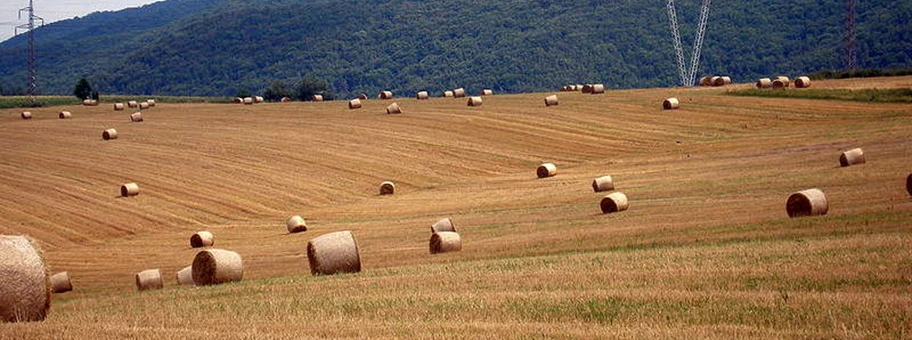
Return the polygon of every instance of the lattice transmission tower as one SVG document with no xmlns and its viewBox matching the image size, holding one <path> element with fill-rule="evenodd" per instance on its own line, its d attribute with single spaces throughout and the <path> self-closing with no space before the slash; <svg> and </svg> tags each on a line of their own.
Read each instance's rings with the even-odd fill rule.
<svg viewBox="0 0 912 340">
<path fill-rule="evenodd" d="M 844 38 L 845 52 L 845 65 L 847 70 L 855 70 L 858 68 L 857 55 L 857 41 L 855 21 L 856 17 L 856 0 L 847 0 L 845 4 L 845 34 Z"/>
<path fill-rule="evenodd" d="M 668 0 L 666 7 L 668 13 L 675 53 L 677 66 L 682 86 L 693 86 L 695 81 L 705 34 L 711 2 L 711 0 L 703 0 L 701 6 L 696 35 L 694 41 L 689 68 L 686 63 L 677 21 L 677 15 L 674 0 Z"/>
<path fill-rule="evenodd" d="M 44 23 L 44 19 L 35 15 L 34 12 L 33 0 L 29 0 L 29 6 L 19 10 L 19 18 L 21 21 L 23 12 L 27 13 L 28 23 L 20 25 L 15 27 L 15 34 L 19 34 L 20 29 L 26 30 L 27 36 L 27 72 L 28 76 L 27 85 L 27 93 L 29 97 L 30 104 L 34 106 L 37 102 L 35 96 L 37 93 L 37 69 L 34 45 L 34 35 L 33 31 L 36 27 L 36 22 L 40 22 L 42 26 Z"/>
</svg>

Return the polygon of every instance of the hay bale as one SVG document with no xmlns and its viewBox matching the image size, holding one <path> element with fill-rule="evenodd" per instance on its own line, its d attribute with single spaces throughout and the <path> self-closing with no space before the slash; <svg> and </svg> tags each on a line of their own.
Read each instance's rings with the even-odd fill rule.
<svg viewBox="0 0 912 340">
<path fill-rule="evenodd" d="M 197 253 L 192 264 L 192 278 L 196 285 L 215 285 L 224 283 L 241 281 L 243 277 L 243 262 L 241 256 L 236 252 L 220 249 L 210 249 Z"/>
<path fill-rule="evenodd" d="M 432 234 L 429 243 L 429 249 L 431 254 L 435 254 L 442 253 L 459 251 L 462 249 L 461 238 L 459 234 L 455 232 L 444 231 L 442 232 L 436 232 Z"/>
<path fill-rule="evenodd" d="M 443 232 L 456 232 L 455 225 L 451 219 L 451 218 L 447 217 L 439 220 L 433 224 L 432 223 L 431 230 L 432 233 Z"/>
<path fill-rule="evenodd" d="M 453 97 L 456 98 L 462 98 L 466 96 L 466 92 L 464 88 L 458 88 L 453 90 Z"/>
<path fill-rule="evenodd" d="M 27 111 L 21 113 L 21 118 L 27 120 L 32 119 L 33 117 L 32 113 Z"/>
<path fill-rule="evenodd" d="M 146 101 L 150 107 L 152 107 L 156 106 L 156 101 L 153 99 L 147 99 L 147 101 Z"/>
<path fill-rule="evenodd" d="M 468 106 L 473 107 L 481 106 L 483 103 L 482 97 L 478 96 L 473 96 L 468 99 L 467 104 Z"/>
<path fill-rule="evenodd" d="M 379 190 L 379 194 L 382 195 L 390 195 L 394 194 L 395 190 L 395 185 L 393 182 L 389 181 L 385 181 L 383 182 L 382 182 Z"/>
<path fill-rule="evenodd" d="M 61 111 L 60 113 L 59 111 L 58 118 L 61 119 L 67 119 L 72 118 L 72 116 L 71 112 L 67 111 Z"/>
<path fill-rule="evenodd" d="M 156 289 L 162 289 L 164 285 L 160 270 L 158 269 L 148 269 L 135 274 L 135 283 L 138 290 L 139 291 L 151 290 Z"/>
<path fill-rule="evenodd" d="M 606 175 L 597 178 L 593 180 L 592 185 L 594 192 L 598 192 L 609 191 L 616 189 L 615 188 L 612 177 L 610 175 Z"/>
<path fill-rule="evenodd" d="M 192 266 L 188 266 L 176 272 L 176 280 L 179 285 L 195 285 L 192 274 Z"/>
<path fill-rule="evenodd" d="M 783 89 L 787 87 L 788 86 L 787 83 L 786 83 L 779 79 L 776 79 L 772 81 L 772 83 L 771 87 L 774 89 Z"/>
<path fill-rule="evenodd" d="M 820 190 L 816 188 L 800 191 L 792 194 L 788 197 L 786 209 L 789 217 L 815 216 L 822 215 L 826 215 L 828 210 L 828 203 L 825 194 Z"/>
<path fill-rule="evenodd" d="M 292 101 L 292 99 L 288 97 L 282 97 L 280 101 L 283 103 L 293 102 Z"/>
<path fill-rule="evenodd" d="M 380 91 L 378 95 L 378 98 L 381 99 L 392 99 L 393 97 L 393 93 L 390 91 Z"/>
<path fill-rule="evenodd" d="M 454 93 L 453 91 L 447 90 L 448 91 L 444 91 L 443 96 L 445 98 L 450 98 L 454 97 Z"/>
<path fill-rule="evenodd" d="M 910 173 L 906 180 L 906 187 L 907 191 L 911 196 L 912 194 L 912 173 Z"/>
<path fill-rule="evenodd" d="M 552 163 L 543 163 L 536 170 L 538 178 L 542 178 L 551 177 L 556 175 L 557 171 L 556 165 Z"/>
<path fill-rule="evenodd" d="M 243 100 L 244 105 L 250 105 L 254 104 L 254 98 L 250 97 L 245 97 Z"/>
<path fill-rule="evenodd" d="M 400 107 L 397 102 L 396 104 L 395 102 L 391 104 L 386 108 L 387 115 L 388 114 L 401 114 L 402 112 Z"/>
<path fill-rule="evenodd" d="M 296 215 L 289 218 L 286 222 L 287 229 L 289 233 L 294 233 L 307 231 L 306 221 L 299 215 Z"/>
<path fill-rule="evenodd" d="M 368 97 L 365 93 L 361 93 L 360 95 L 359 93 L 358 99 L 363 100 L 367 100 L 368 98 Z"/>
<path fill-rule="evenodd" d="M 480 93 L 481 96 L 490 96 L 494 94 L 493 90 L 491 89 L 483 89 Z"/>
<path fill-rule="evenodd" d="M 63 271 L 50 276 L 49 282 L 50 280 L 51 291 L 54 293 L 62 293 L 72 291 L 73 289 L 70 277 L 67 271 Z"/>
<path fill-rule="evenodd" d="M 592 84 L 591 94 L 603 94 L 605 91 L 604 85 L 602 84 L 594 84 L 593 86 Z"/>
<path fill-rule="evenodd" d="M 722 76 L 721 79 L 723 80 L 723 84 L 725 85 L 729 85 L 732 84 L 732 80 L 730 76 Z"/>
<path fill-rule="evenodd" d="M 586 84 L 581 88 L 581 92 L 584 93 L 592 93 L 592 89 L 593 85 L 591 84 Z"/>
<path fill-rule="evenodd" d="M 781 81 L 784 85 L 784 87 L 789 87 L 790 83 L 790 81 L 789 77 L 785 76 L 778 76 L 776 79 Z"/>
<path fill-rule="evenodd" d="M 349 109 L 360 109 L 362 106 L 361 100 L 359 99 L 353 99 L 349 101 L 348 105 Z"/>
<path fill-rule="evenodd" d="M 134 183 L 130 182 L 132 183 L 127 183 L 122 185 L 120 191 L 121 189 L 121 197 L 137 196 L 140 192 L 138 184 Z"/>
<path fill-rule="evenodd" d="M 46 318 L 51 303 L 49 277 L 40 248 L 25 236 L 14 236 L 0 235 L 0 290 L 0 322 L 22 322 L 41 321 Z"/>
<path fill-rule="evenodd" d="M 260 103 L 264 102 L 264 98 L 261 96 L 256 96 L 252 99 L 254 99 L 254 103 Z"/>
<path fill-rule="evenodd" d="M 574 84 L 574 89 L 572 90 L 577 91 L 582 91 L 584 85 L 580 84 L 576 84 L 575 86 Z"/>
<path fill-rule="evenodd" d="M 714 77 L 708 76 L 703 76 L 705 77 L 701 77 L 699 82 L 699 86 L 712 86 L 712 78 Z"/>
<path fill-rule="evenodd" d="M 626 211 L 628 209 L 629 205 L 628 199 L 626 195 L 620 192 L 615 192 L 608 195 L 604 196 L 600 202 L 600 207 L 603 214 L 613 213 Z"/>
<path fill-rule="evenodd" d="M 839 159 L 840 164 L 843 168 L 851 165 L 865 164 L 865 157 L 863 152 L 861 148 L 855 148 L 842 153 Z"/>
<path fill-rule="evenodd" d="M 122 111 L 126 108 L 125 107 L 124 103 L 115 103 L 114 106 L 114 110 L 117 111 Z"/>
<path fill-rule="evenodd" d="M 558 97 L 555 95 L 551 95 L 546 97 L 545 96 L 544 102 L 546 106 L 546 107 L 555 106 L 559 105 Z"/>
<path fill-rule="evenodd" d="M 358 246 L 353 234 L 349 231 L 340 231 L 322 235 L 310 240 L 307 245 L 307 252 L 308 260 L 312 275 L 331 275 L 339 273 L 355 273 L 361 271 L 361 260 Z"/>
<path fill-rule="evenodd" d="M 429 93 L 426 91 L 421 91 L 416 94 L 416 99 L 419 100 L 425 100 L 429 99 Z"/>
<path fill-rule="evenodd" d="M 760 78 L 756 83 L 756 87 L 761 89 L 770 88 L 772 87 L 772 80 L 769 78 Z"/>
<path fill-rule="evenodd" d="M 324 99 L 322 95 L 316 94 L 312 96 L 312 101 L 317 102 L 322 102 Z"/>
<path fill-rule="evenodd" d="M 112 128 L 104 130 L 102 136 L 104 140 L 108 140 L 117 139 L 118 137 L 118 133 L 115 129 Z"/>
<path fill-rule="evenodd" d="M 150 105 L 146 102 L 140 102 L 139 105 L 139 109 L 141 110 L 145 109 L 149 109 L 150 107 Z"/>
<path fill-rule="evenodd" d="M 673 97 L 672 98 L 668 98 L 664 100 L 662 105 L 664 110 L 680 109 L 679 108 L 680 104 L 678 99 Z"/>
<path fill-rule="evenodd" d="M 83 101 L 83 105 L 86 106 L 95 106 L 99 105 L 98 101 L 97 100 L 89 99 L 84 99 Z"/>
<path fill-rule="evenodd" d="M 712 82 L 712 86 L 718 87 L 728 85 L 731 83 L 731 78 L 727 76 L 716 76 L 711 78 Z"/>
<path fill-rule="evenodd" d="M 214 245 L 214 236 L 211 232 L 207 231 L 200 231 L 193 234 L 190 238 L 190 244 L 192 248 L 209 247 Z"/>
<path fill-rule="evenodd" d="M 133 108 L 137 108 L 139 106 L 138 102 L 134 101 L 128 101 L 128 107 Z"/>
<path fill-rule="evenodd" d="M 131 122 L 142 122 L 144 121 L 143 116 L 141 112 L 136 112 L 130 115 Z"/>
<path fill-rule="evenodd" d="M 244 102 L 244 98 L 237 97 L 231 100 L 235 104 L 243 104 Z"/>
<path fill-rule="evenodd" d="M 809 88 L 811 85 L 811 80 L 809 77 L 805 76 L 801 76 L 797 78 L 796 79 L 794 83 L 796 88 Z"/>
</svg>

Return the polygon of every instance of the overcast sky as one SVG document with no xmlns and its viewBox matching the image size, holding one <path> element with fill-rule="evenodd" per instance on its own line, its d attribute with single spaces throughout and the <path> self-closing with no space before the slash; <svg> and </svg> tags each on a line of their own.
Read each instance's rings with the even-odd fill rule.
<svg viewBox="0 0 912 340">
<path fill-rule="evenodd" d="M 90 13 L 100 11 L 114 11 L 126 8 L 136 7 L 163 0 L 32 0 L 36 15 L 43 18 L 46 24 L 79 16 L 84 16 Z M 24 11 L 21 21 L 17 11 L 28 6 L 29 0 L 0 0 L 0 41 L 5 41 L 13 36 L 15 26 L 27 23 L 27 17 Z"/>
</svg>

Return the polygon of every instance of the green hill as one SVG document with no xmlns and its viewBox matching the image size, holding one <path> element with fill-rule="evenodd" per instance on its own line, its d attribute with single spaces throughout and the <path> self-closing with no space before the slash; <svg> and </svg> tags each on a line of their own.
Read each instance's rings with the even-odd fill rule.
<svg viewBox="0 0 912 340">
<path fill-rule="evenodd" d="M 100 13 L 48 25 L 37 30 L 40 90 L 47 94 L 68 94 L 79 77 L 86 77 L 102 93 L 181 95 L 233 95 L 240 89 L 260 92 L 275 79 L 293 83 L 308 75 L 328 80 L 333 90 L 344 95 L 388 89 L 402 95 L 462 86 L 473 92 L 485 86 L 500 92 L 548 91 L 566 83 L 603 82 L 610 88 L 675 86 L 677 77 L 664 2 L 622 1 L 463 1 L 458 3 L 436 0 L 299 1 L 171 0 L 124 11 Z M 730 74 L 737 82 L 779 74 L 795 75 L 842 67 L 843 2 L 818 0 L 716 1 L 710 15 L 700 74 Z M 912 1 L 871 1 L 858 3 L 859 65 L 868 68 L 912 67 Z M 20 36 L 0 44 L 0 87 L 24 86 L 24 37 Z M 685 47 L 693 40 L 699 0 L 678 1 L 678 13 Z"/>
</svg>

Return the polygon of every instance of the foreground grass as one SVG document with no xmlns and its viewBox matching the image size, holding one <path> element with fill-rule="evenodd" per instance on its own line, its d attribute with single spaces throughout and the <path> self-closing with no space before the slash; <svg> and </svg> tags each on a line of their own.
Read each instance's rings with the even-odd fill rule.
<svg viewBox="0 0 912 340">
<path fill-rule="evenodd" d="M 772 97 L 783 98 L 791 98 L 850 101 L 863 102 L 888 103 L 912 103 L 912 89 L 904 88 L 898 89 L 864 89 L 860 90 L 838 89 L 753 89 L 735 90 L 727 92 L 728 94 L 738 96 Z"/>
<path fill-rule="evenodd" d="M 163 96 L 132 96 L 106 95 L 99 98 L 101 103 L 109 103 L 135 101 L 144 101 L 151 98 L 163 103 L 230 103 L 233 98 L 223 97 L 185 97 Z M 81 105 L 82 101 L 75 97 L 71 96 L 36 96 L 37 107 L 47 107 L 71 105 Z M 0 96 L 0 109 L 33 107 L 27 96 Z"/>
</svg>

